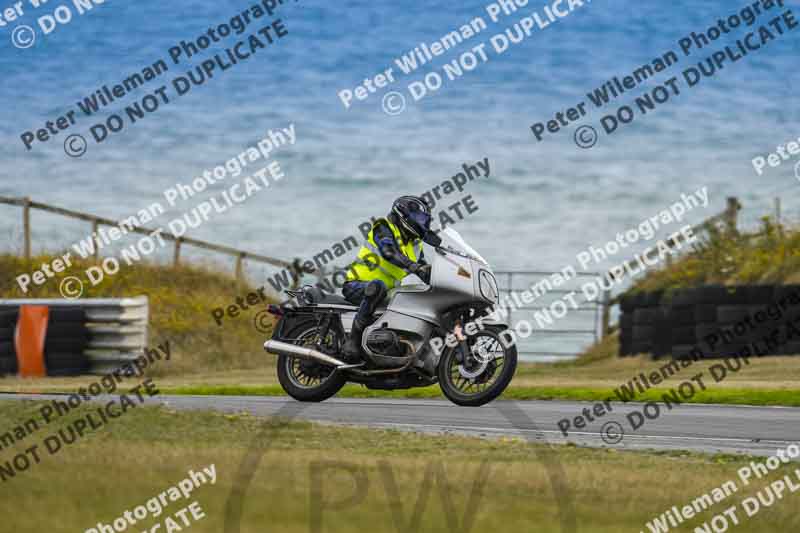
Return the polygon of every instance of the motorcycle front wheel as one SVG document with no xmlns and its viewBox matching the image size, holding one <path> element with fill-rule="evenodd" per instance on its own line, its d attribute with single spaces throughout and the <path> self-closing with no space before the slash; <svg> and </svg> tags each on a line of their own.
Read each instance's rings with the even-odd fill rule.
<svg viewBox="0 0 800 533">
<path fill-rule="evenodd" d="M 517 364 L 517 350 L 515 345 L 507 346 L 501 341 L 500 334 L 505 328 L 494 328 L 483 329 L 467 340 L 468 351 L 465 355 L 462 345 L 446 350 L 439 361 L 438 372 L 440 386 L 445 396 L 454 403 L 461 406 L 480 406 L 490 402 L 499 396 L 507 387 L 514 375 Z"/>
</svg>

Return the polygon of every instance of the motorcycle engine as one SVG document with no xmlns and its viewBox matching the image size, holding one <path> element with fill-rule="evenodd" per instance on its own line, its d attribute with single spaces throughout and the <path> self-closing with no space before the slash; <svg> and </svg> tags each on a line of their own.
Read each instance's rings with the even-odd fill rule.
<svg viewBox="0 0 800 533">
<path fill-rule="evenodd" d="M 369 334 L 366 341 L 368 348 L 373 352 L 380 355 L 396 357 L 402 357 L 406 355 L 404 348 L 401 344 L 395 332 L 388 329 L 378 329 Z"/>
</svg>

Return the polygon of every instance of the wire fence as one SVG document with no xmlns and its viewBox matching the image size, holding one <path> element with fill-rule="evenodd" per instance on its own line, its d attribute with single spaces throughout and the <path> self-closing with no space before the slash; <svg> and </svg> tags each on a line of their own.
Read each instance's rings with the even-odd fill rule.
<svg viewBox="0 0 800 533">
<path fill-rule="evenodd" d="M 532 333 L 527 337 L 518 336 L 517 349 L 521 360 L 531 362 L 551 362 L 573 359 L 594 343 L 600 340 L 607 329 L 607 319 L 610 308 L 610 294 L 601 299 L 588 300 L 581 289 L 582 282 L 601 276 L 600 272 L 578 272 L 568 278 L 564 272 L 548 271 L 496 271 L 501 298 L 501 302 L 508 311 L 508 321 L 514 329 L 521 320 L 527 321 L 532 327 Z M 559 307 L 568 309 L 562 317 L 553 312 L 557 301 L 570 303 Z"/>
</svg>

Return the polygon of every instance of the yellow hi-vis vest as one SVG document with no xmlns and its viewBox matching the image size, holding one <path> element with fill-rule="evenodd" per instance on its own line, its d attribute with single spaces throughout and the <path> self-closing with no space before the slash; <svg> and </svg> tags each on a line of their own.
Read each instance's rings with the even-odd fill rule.
<svg viewBox="0 0 800 533">
<path fill-rule="evenodd" d="M 409 275 L 406 271 L 383 258 L 374 239 L 374 231 L 377 223 L 385 223 L 391 230 L 399 248 L 404 255 L 413 262 L 417 262 L 422 252 L 422 243 L 420 239 L 405 242 L 402 237 L 399 228 L 386 219 L 378 219 L 374 224 L 358 254 L 358 258 L 350 265 L 347 275 L 347 281 L 365 281 L 382 280 L 389 290 L 400 285 L 402 279 Z"/>
</svg>

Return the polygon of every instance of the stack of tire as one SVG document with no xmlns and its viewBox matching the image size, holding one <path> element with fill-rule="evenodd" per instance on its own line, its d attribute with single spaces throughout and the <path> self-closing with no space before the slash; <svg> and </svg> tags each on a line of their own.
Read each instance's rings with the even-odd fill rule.
<svg viewBox="0 0 800 533">
<path fill-rule="evenodd" d="M 90 361 L 84 353 L 90 341 L 90 334 L 86 324 L 87 317 L 84 309 L 65 307 L 50 307 L 45 346 L 45 360 L 48 376 L 68 376 L 86 374 L 90 366 Z"/>
<path fill-rule="evenodd" d="M 16 352 L 14 346 L 14 334 L 17 321 L 17 312 L 9 310 L 0 310 L 0 375 L 9 374 L 16 374 L 18 370 Z"/>
<path fill-rule="evenodd" d="M 90 363 L 88 357 L 84 353 L 90 341 L 90 332 L 86 325 L 87 319 L 84 309 L 75 307 L 50 307 L 44 350 L 45 363 L 48 376 L 70 376 L 84 374 L 89 370 Z M 18 315 L 18 310 L 0 310 L 0 374 L 15 374 L 18 370 L 14 336 Z"/>
<path fill-rule="evenodd" d="M 712 358 L 725 357 L 741 353 L 748 345 L 762 340 L 764 335 L 782 327 L 789 320 L 800 319 L 800 305 L 792 305 L 782 312 L 779 320 L 767 320 L 757 328 L 731 335 L 735 339 L 731 342 L 722 341 L 722 331 L 734 333 L 731 328 L 749 318 L 752 322 L 758 313 L 765 313 L 769 305 L 793 294 L 800 294 L 800 285 L 756 285 L 731 287 L 712 286 L 690 289 L 679 289 L 670 291 L 640 292 L 621 296 L 620 303 L 622 313 L 620 319 L 620 357 L 649 352 L 656 358 L 671 355 L 676 359 L 691 357 L 693 353 L 702 353 L 703 357 Z M 800 355 L 800 338 L 781 343 L 770 355 Z M 717 341 L 713 343 L 706 342 L 710 336 L 717 336 Z"/>
</svg>

